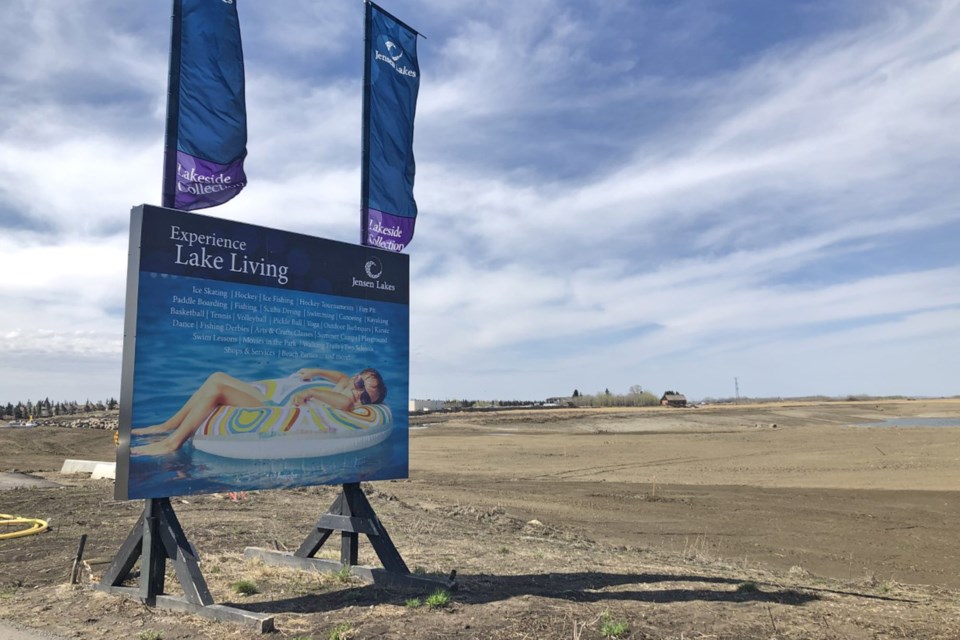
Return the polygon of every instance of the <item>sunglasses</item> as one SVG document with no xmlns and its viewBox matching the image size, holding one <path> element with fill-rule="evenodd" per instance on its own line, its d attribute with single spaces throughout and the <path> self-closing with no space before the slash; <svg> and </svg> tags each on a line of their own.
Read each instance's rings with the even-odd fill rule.
<svg viewBox="0 0 960 640">
<path fill-rule="evenodd" d="M 362 404 L 374 404 L 368 392 L 365 387 L 365 382 L 363 377 L 359 375 L 355 377 L 354 382 L 355 388 L 362 390 L 360 398 Z"/>
</svg>

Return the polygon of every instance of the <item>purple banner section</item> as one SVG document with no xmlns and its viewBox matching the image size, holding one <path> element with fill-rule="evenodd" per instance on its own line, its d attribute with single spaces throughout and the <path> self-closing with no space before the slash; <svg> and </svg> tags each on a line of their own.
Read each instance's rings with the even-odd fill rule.
<svg viewBox="0 0 960 640">
<path fill-rule="evenodd" d="M 388 250 L 398 252 L 402 251 L 410 242 L 414 233 L 415 218 L 411 218 L 393 215 L 368 207 L 366 216 L 368 227 L 366 231 L 367 239 L 366 244 Z"/>
<path fill-rule="evenodd" d="M 177 156 L 176 188 L 174 208 L 187 211 L 215 206 L 228 201 L 240 192 L 247 182 L 243 167 L 244 156 L 227 165 L 211 162 L 198 158 L 179 150 Z"/>
</svg>

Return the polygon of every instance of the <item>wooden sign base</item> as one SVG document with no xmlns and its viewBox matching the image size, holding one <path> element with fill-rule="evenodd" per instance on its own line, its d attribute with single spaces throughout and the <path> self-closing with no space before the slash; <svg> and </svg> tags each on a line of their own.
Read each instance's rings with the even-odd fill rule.
<svg viewBox="0 0 960 640">
<path fill-rule="evenodd" d="M 196 554 L 186 537 L 168 498 L 145 499 L 145 508 L 101 580 L 94 588 L 99 590 L 132 598 L 154 607 L 190 613 L 217 620 L 241 623 L 255 628 L 261 632 L 274 631 L 274 620 L 272 616 L 215 604 L 201 572 Z M 164 593 L 166 562 L 171 561 L 185 597 L 175 597 Z M 138 559 L 140 562 L 139 587 L 125 587 L 121 584 L 129 578 Z"/>
<path fill-rule="evenodd" d="M 258 559 L 269 565 L 285 566 L 336 574 L 346 570 L 366 581 L 383 586 L 406 588 L 443 588 L 455 590 L 457 586 L 455 570 L 444 580 L 411 573 L 383 525 L 380 521 L 358 483 L 343 484 L 341 493 L 326 512 L 321 517 L 295 553 L 251 547 L 245 549 L 245 558 Z M 358 565 L 359 534 L 366 535 L 383 565 L 382 569 Z M 340 532 L 340 562 L 313 557 L 336 530 Z"/>
</svg>

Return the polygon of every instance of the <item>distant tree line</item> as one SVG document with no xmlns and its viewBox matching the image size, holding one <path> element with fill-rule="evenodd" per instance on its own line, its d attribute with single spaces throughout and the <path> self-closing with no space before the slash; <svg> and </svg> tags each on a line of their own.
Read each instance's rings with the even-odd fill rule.
<svg viewBox="0 0 960 640">
<path fill-rule="evenodd" d="M 20 420 L 32 417 L 37 418 L 88 413 L 96 411 L 115 410 L 119 407 L 118 401 L 113 398 L 106 401 L 92 402 L 88 400 L 82 404 L 76 401 L 60 402 L 52 402 L 48 398 L 43 400 L 35 402 L 30 401 L 13 403 L 9 402 L 5 405 L 0 405 L 0 411 L 2 418 Z"/>
<path fill-rule="evenodd" d="M 537 406 L 542 405 L 543 401 L 521 400 L 482 400 L 454 399 L 444 401 L 443 410 L 450 411 L 473 409 L 491 409 L 501 407 L 509 407 L 511 408 Z"/>
<path fill-rule="evenodd" d="M 708 396 L 701 399 L 701 404 L 757 404 L 781 402 L 818 402 L 823 403 L 840 402 L 908 400 L 913 398 L 911 396 L 897 395 L 883 395 L 877 396 L 866 394 L 856 394 L 858 395 L 833 396 L 819 395 L 801 396 L 751 397 L 746 396 L 734 397 L 725 397 L 717 398 Z"/>
<path fill-rule="evenodd" d="M 627 394 L 612 394 L 608 387 L 602 392 L 598 392 L 592 395 L 580 393 L 576 388 L 567 402 L 577 407 L 622 407 L 655 406 L 659 405 L 659 398 L 648 391 L 643 390 L 640 385 L 632 385 Z"/>
<path fill-rule="evenodd" d="M 655 406 L 659 405 L 659 397 L 645 390 L 639 385 L 632 385 L 627 394 L 614 394 L 607 388 L 603 391 L 592 395 L 580 393 L 576 388 L 569 397 L 551 398 L 546 402 L 538 400 L 478 400 L 458 399 L 446 400 L 443 404 L 443 411 L 479 411 L 503 408 L 540 407 L 571 406 L 578 407 L 624 407 Z"/>
</svg>

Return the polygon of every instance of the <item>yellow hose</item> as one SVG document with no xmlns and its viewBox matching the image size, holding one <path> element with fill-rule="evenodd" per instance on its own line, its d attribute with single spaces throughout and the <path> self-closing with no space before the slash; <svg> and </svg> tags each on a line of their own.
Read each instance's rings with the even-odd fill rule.
<svg viewBox="0 0 960 640">
<path fill-rule="evenodd" d="M 8 539 L 35 534 L 48 530 L 48 523 L 44 520 L 33 518 L 26 518 L 4 514 L 0 514 L 0 526 L 31 525 L 27 528 L 7 533 L 0 533 L 0 540 L 4 539 Z"/>
</svg>

